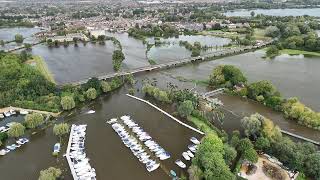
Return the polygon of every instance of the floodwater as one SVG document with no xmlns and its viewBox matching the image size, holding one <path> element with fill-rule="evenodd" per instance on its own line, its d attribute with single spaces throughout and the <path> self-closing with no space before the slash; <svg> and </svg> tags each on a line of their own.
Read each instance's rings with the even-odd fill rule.
<svg viewBox="0 0 320 180">
<path fill-rule="evenodd" d="M 20 34 L 25 38 L 23 42 L 24 43 L 33 43 L 37 42 L 37 40 L 33 35 L 36 33 L 42 31 L 38 28 L 31 28 L 21 27 L 17 27 L 15 28 L 0 28 L 0 40 L 9 41 L 13 41 L 16 34 Z M 5 44 L 5 46 L 0 46 L 0 50 L 4 50 L 11 49 L 17 46 L 21 46 L 23 44 L 13 42 L 9 42 L 11 43 Z"/>
<path fill-rule="evenodd" d="M 58 84 L 70 82 L 77 81 L 85 79 L 103 74 L 107 72 L 114 72 L 112 62 L 112 55 L 114 47 L 111 41 L 106 41 L 106 44 L 104 45 L 88 43 L 85 45 L 82 43 L 78 43 L 78 46 L 74 46 L 74 44 L 71 44 L 67 47 L 62 46 L 58 47 L 53 47 L 51 48 L 45 45 L 37 45 L 33 47 L 32 52 L 35 55 L 39 55 L 44 58 L 47 64 L 49 69 L 53 74 L 55 79 Z"/>
<path fill-rule="evenodd" d="M 250 82 L 262 80 L 270 80 L 278 89 L 284 97 L 298 97 L 301 101 L 315 110 L 320 112 L 320 99 L 319 95 L 320 83 L 320 71 L 318 70 L 320 66 L 320 57 L 310 57 L 306 58 L 301 55 L 299 56 L 290 56 L 288 55 L 280 56 L 272 60 L 262 58 L 264 55 L 264 51 L 261 50 L 239 55 L 227 57 L 213 61 L 204 62 L 199 64 L 191 64 L 179 68 L 171 69 L 164 71 L 175 76 L 180 76 L 189 79 L 201 80 L 208 79 L 214 67 L 223 64 L 227 64 L 234 65 L 242 70 Z"/>
<path fill-rule="evenodd" d="M 179 124 L 150 106 L 125 95 L 125 88 L 122 89 L 109 95 L 100 98 L 83 108 L 77 110 L 71 115 L 59 120 L 77 124 L 88 124 L 85 144 L 87 156 L 90 160 L 90 165 L 96 169 L 97 179 L 111 179 L 115 180 L 132 179 L 138 179 L 145 180 L 150 179 L 161 180 L 170 179 L 167 173 L 172 169 L 179 175 L 187 172 L 182 170 L 174 164 L 174 160 L 182 158 L 181 153 L 187 150 L 187 145 L 192 143 L 188 140 L 192 136 L 202 138 L 199 134 Z M 51 155 L 53 146 L 59 139 L 52 134 L 52 127 L 41 133 L 31 136 L 29 143 L 21 148 L 0 158 L 0 168 L 1 178 L 6 179 L 37 179 L 41 169 L 45 169 L 51 166 L 61 167 L 64 171 L 65 179 L 71 179 L 70 173 L 66 161 L 63 156 L 67 144 L 66 140 L 63 146 L 62 151 L 57 159 Z M 119 117 L 128 114 L 163 147 L 171 154 L 171 158 L 161 162 L 161 167 L 155 171 L 150 173 L 145 169 L 145 166 L 136 159 L 129 149 L 124 146 L 118 136 L 113 130 L 110 125 L 105 122 L 111 118 Z M 85 113 L 90 109 L 95 110 L 96 114 L 89 114 Z M 13 168 L 20 173 L 12 173 Z"/>
<path fill-rule="evenodd" d="M 203 46 L 214 47 L 211 49 L 206 50 L 208 51 L 202 51 L 201 54 L 207 54 L 216 51 L 216 48 L 221 47 L 226 44 L 230 43 L 231 40 L 227 38 L 214 37 L 212 36 L 194 35 L 190 36 L 186 35 L 180 35 L 179 38 L 171 37 L 173 38 L 163 39 L 162 37 L 161 42 L 162 42 L 168 43 L 160 46 L 153 46 L 148 53 L 148 58 L 155 60 L 158 63 L 164 63 L 178 60 L 190 57 L 191 55 L 191 51 L 187 50 L 184 46 L 179 46 L 179 41 L 187 41 L 192 44 L 195 42 L 199 42 Z M 153 38 L 149 38 L 149 42 L 153 42 Z"/>
<path fill-rule="evenodd" d="M 259 14 L 261 14 L 273 16 L 300 16 L 307 15 L 311 16 L 320 17 L 320 8 L 306 8 L 296 9 L 292 8 L 294 9 L 263 9 L 249 10 L 243 9 L 241 10 L 229 11 L 225 13 L 223 13 L 227 16 L 251 16 L 251 12 L 254 11 L 256 15 Z"/>
</svg>

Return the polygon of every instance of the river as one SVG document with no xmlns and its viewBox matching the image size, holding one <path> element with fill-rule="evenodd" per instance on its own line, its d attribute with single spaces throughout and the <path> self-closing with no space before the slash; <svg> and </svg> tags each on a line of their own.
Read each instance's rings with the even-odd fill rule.
<svg viewBox="0 0 320 180">
<path fill-rule="evenodd" d="M 224 14 L 229 17 L 232 16 L 239 16 L 246 17 L 251 16 L 251 12 L 254 11 L 256 15 L 258 14 L 262 14 L 272 16 L 300 16 L 307 15 L 311 16 L 320 17 L 320 8 L 304 8 L 298 9 L 292 8 L 294 9 L 261 9 L 249 10 L 243 9 L 241 10 L 229 11 L 225 13 Z"/>
<path fill-rule="evenodd" d="M 129 179 L 152 179 L 159 180 L 170 179 L 166 173 L 172 169 L 180 175 L 183 171 L 174 164 L 175 159 L 181 158 L 181 153 L 187 150 L 187 145 L 191 143 L 189 139 L 192 135 L 201 138 L 199 134 L 179 124 L 150 106 L 125 95 L 127 89 L 123 88 L 111 94 L 101 97 L 83 108 L 75 110 L 72 114 L 58 120 L 78 124 L 87 124 L 86 145 L 86 152 L 92 166 L 96 169 L 97 175 L 97 179 L 112 179 L 116 180 Z M 52 128 L 49 128 L 41 133 L 31 136 L 29 144 L 0 158 L 0 168 L 1 178 L 6 179 L 35 179 L 39 176 L 39 171 L 50 166 L 58 166 L 64 170 L 65 179 L 71 179 L 69 169 L 63 156 L 67 144 L 66 140 L 63 146 L 62 151 L 57 159 L 51 155 L 53 146 L 59 139 L 52 134 Z M 171 158 L 161 162 L 162 168 L 150 173 L 148 173 L 144 166 L 134 157 L 130 150 L 123 145 L 119 137 L 113 130 L 110 125 L 105 122 L 111 118 L 118 117 L 128 114 L 163 147 L 171 154 Z M 85 113 L 90 109 L 95 110 L 95 114 L 89 114 Z M 13 169 L 20 173 L 12 173 Z"/>
</svg>

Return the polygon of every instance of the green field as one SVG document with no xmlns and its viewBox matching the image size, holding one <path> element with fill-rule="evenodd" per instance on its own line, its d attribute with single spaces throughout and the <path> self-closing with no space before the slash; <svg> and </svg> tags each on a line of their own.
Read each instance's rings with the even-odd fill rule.
<svg viewBox="0 0 320 180">
<path fill-rule="evenodd" d="M 255 27 L 253 36 L 258 40 L 266 40 L 270 39 L 270 37 L 266 37 L 265 34 L 265 30 L 264 29 L 260 29 L 256 28 Z"/>
<path fill-rule="evenodd" d="M 35 66 L 34 66 L 37 70 L 42 73 L 44 77 L 45 75 L 45 78 L 51 82 L 55 83 L 55 81 L 53 75 L 48 68 L 48 67 L 46 63 L 42 57 L 38 56 L 33 56 L 31 60 L 29 60 L 25 63 L 30 64 L 36 63 L 35 64 Z"/>
</svg>

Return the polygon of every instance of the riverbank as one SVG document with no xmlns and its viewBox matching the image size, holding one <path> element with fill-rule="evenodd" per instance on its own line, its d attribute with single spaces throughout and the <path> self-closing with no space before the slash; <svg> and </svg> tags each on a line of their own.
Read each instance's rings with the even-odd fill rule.
<svg viewBox="0 0 320 180">
<path fill-rule="evenodd" d="M 35 110 L 31 109 L 27 109 L 23 108 L 15 107 L 10 106 L 10 107 L 1 108 L 0 110 L 0 114 L 1 113 L 7 112 L 11 110 L 17 111 L 21 112 L 19 111 L 26 111 L 30 112 L 43 114 L 50 115 L 54 117 L 58 117 L 59 116 L 61 112 L 56 113 L 45 111 Z"/>
<path fill-rule="evenodd" d="M 320 52 L 316 52 L 306 51 L 301 50 L 287 49 L 282 49 L 284 50 L 280 50 L 280 54 L 296 55 L 300 55 L 311 56 L 320 57 Z"/>
<path fill-rule="evenodd" d="M 26 64 L 30 64 L 32 66 L 34 65 L 35 68 L 49 81 L 55 84 L 56 84 L 53 74 L 51 73 L 47 65 L 47 64 L 44 59 L 40 56 L 36 56 L 38 55 L 34 56 L 30 60 L 26 61 Z"/>
</svg>

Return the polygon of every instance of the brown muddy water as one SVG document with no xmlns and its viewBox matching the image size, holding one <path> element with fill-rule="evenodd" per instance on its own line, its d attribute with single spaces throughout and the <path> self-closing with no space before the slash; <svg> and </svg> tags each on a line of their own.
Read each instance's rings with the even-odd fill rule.
<svg viewBox="0 0 320 180">
<path fill-rule="evenodd" d="M 181 153 L 187 150 L 187 145 L 192 143 L 188 140 L 192 136 L 202 138 L 199 134 L 177 123 L 155 109 L 141 102 L 131 98 L 125 95 L 126 91 L 123 87 L 121 90 L 100 98 L 83 108 L 76 110 L 70 115 L 58 120 L 76 124 L 88 124 L 85 144 L 87 156 L 90 160 L 91 166 L 95 168 L 97 173 L 97 179 L 104 179 L 117 180 L 132 179 L 137 180 L 152 179 L 159 180 L 170 179 L 167 173 L 172 169 L 179 175 L 187 172 L 182 170 L 174 164 L 174 160 L 182 158 Z M 52 127 L 46 130 L 30 137 L 30 142 L 21 148 L 0 158 L 0 169 L 1 179 L 9 179 L 16 180 L 25 179 L 32 180 L 37 178 L 41 169 L 45 169 L 51 166 L 61 167 L 64 171 L 64 175 L 66 179 L 71 179 L 70 173 L 65 158 L 61 156 L 64 154 L 67 143 L 66 137 L 62 150 L 58 158 L 53 158 L 52 153 L 53 146 L 59 139 L 52 134 Z M 144 165 L 137 160 L 128 148 L 125 147 L 118 136 L 113 130 L 110 125 L 105 122 L 111 118 L 118 117 L 127 114 L 129 115 L 164 148 L 171 154 L 171 158 L 161 162 L 161 167 L 154 172 L 148 173 Z M 97 112 L 93 114 L 87 114 L 86 112 L 91 109 Z"/>
</svg>

